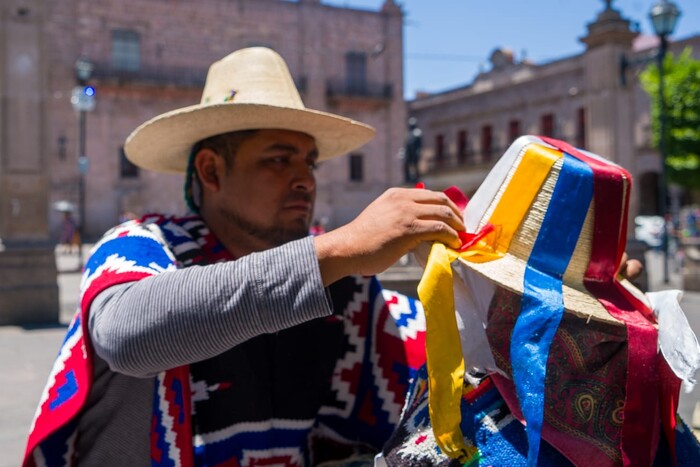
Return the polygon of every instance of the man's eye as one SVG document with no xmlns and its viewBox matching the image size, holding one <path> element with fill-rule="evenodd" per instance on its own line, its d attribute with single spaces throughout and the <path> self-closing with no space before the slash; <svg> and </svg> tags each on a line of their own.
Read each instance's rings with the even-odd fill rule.
<svg viewBox="0 0 700 467">
<path fill-rule="evenodd" d="M 288 162 L 289 158 L 284 156 L 279 156 L 277 157 L 273 157 L 268 159 L 268 162 L 274 164 L 284 164 Z"/>
<path fill-rule="evenodd" d="M 308 166 L 311 170 L 315 170 L 318 169 L 319 165 L 319 163 L 315 160 L 308 162 Z"/>
</svg>

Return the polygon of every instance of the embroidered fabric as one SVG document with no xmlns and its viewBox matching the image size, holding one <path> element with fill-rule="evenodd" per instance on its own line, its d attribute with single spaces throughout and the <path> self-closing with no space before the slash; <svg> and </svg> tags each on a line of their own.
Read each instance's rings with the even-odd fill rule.
<svg viewBox="0 0 700 467">
<path fill-rule="evenodd" d="M 153 465 L 210 465 L 233 462 L 244 466 L 270 462 L 309 465 L 376 453 L 397 424 L 409 380 L 424 361 L 425 320 L 418 301 L 382 289 L 376 278 L 347 278 L 330 288 L 335 314 L 278 333 L 256 337 L 217 357 L 157 375 L 153 398 L 151 452 Z M 215 263 L 232 259 L 197 216 L 182 219 L 153 216 L 120 227 L 108 233 L 91 258 L 83 282 L 83 309 L 88 309 L 92 298 L 111 285 L 141 279 L 170 269 Z M 72 465 L 76 434 L 76 422 L 91 386 L 91 348 L 85 323 L 86 314 L 77 312 L 46 389 L 30 438 L 24 465 Z M 114 253 L 129 243 L 139 252 L 126 260 Z"/>
</svg>

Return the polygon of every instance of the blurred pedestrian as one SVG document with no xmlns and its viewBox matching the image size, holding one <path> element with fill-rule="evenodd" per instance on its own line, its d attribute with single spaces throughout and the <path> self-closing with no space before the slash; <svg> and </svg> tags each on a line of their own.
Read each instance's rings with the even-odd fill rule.
<svg viewBox="0 0 700 467">
<path fill-rule="evenodd" d="M 62 214 L 63 217 L 61 223 L 58 248 L 61 253 L 67 253 L 71 254 L 76 253 L 80 247 L 81 241 L 79 232 L 76 221 L 74 219 L 71 211 L 63 211 Z"/>
<path fill-rule="evenodd" d="M 325 233 L 325 229 L 322 223 L 318 220 L 314 220 L 314 221 L 310 229 L 310 234 L 313 236 L 321 235 L 321 234 Z"/>
</svg>

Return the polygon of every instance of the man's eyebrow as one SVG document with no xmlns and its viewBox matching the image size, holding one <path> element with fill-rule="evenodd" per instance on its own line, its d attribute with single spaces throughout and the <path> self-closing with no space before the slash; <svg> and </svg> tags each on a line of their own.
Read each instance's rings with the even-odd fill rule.
<svg viewBox="0 0 700 467">
<path fill-rule="evenodd" d="M 299 153 L 298 147 L 290 144 L 279 143 L 275 143 L 265 148 L 263 152 L 270 152 L 277 151 L 290 152 L 295 154 Z M 318 157 L 318 149 L 314 148 L 306 155 L 316 158 Z"/>
</svg>

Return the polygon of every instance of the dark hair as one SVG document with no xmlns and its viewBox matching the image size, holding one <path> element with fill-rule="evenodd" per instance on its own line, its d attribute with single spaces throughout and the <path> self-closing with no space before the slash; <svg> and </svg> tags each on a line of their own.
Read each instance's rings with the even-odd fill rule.
<svg viewBox="0 0 700 467">
<path fill-rule="evenodd" d="M 219 134 L 206 138 L 194 144 L 189 156 L 188 160 L 184 190 L 185 200 L 188 207 L 192 212 L 199 213 L 199 207 L 200 197 L 199 188 L 199 179 L 194 166 L 194 160 L 197 153 L 203 149 L 208 149 L 219 155 L 224 159 L 227 169 L 232 167 L 234 157 L 243 142 L 254 135 L 259 130 L 242 130 Z"/>
</svg>

